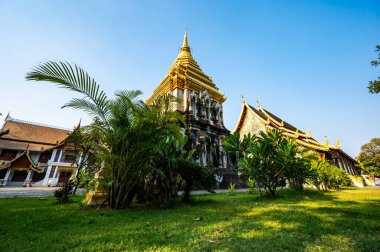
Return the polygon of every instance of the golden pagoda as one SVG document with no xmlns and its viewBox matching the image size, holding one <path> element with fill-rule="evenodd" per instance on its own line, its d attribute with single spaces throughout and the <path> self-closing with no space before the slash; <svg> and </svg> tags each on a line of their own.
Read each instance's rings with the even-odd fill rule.
<svg viewBox="0 0 380 252">
<path fill-rule="evenodd" d="M 185 31 L 183 43 L 180 52 L 174 61 L 165 77 L 161 82 L 147 101 L 148 105 L 152 103 L 155 98 L 166 93 L 170 93 L 175 96 L 180 98 L 187 97 L 190 90 L 196 92 L 207 91 L 211 95 L 213 99 L 219 103 L 223 103 L 226 99 L 226 96 L 220 92 L 210 77 L 205 74 L 193 57 L 188 43 L 187 32 Z M 183 111 L 187 104 L 185 99 L 183 104 L 179 108 L 179 110 Z"/>
<path fill-rule="evenodd" d="M 155 99 L 164 94 L 169 93 L 178 98 L 181 102 L 173 105 L 173 109 L 179 111 L 184 115 L 186 123 L 185 133 L 189 138 L 187 145 L 187 149 L 195 149 L 194 161 L 204 166 L 218 168 L 222 170 L 218 173 L 225 178 L 230 175 L 236 177 L 236 172 L 231 163 L 225 150 L 223 150 L 222 143 L 224 137 L 230 133 L 225 127 L 223 121 L 223 103 L 227 97 L 219 91 L 211 77 L 204 73 L 192 55 L 188 42 L 187 32 L 185 31 L 183 42 L 179 53 L 166 75 L 150 97 L 146 102 L 149 106 Z M 224 179 L 221 183 L 227 183 L 228 179 Z"/>
</svg>

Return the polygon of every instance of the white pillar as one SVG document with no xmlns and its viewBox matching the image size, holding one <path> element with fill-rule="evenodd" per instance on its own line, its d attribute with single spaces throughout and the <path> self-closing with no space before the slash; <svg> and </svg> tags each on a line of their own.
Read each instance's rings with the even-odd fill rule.
<svg viewBox="0 0 380 252">
<path fill-rule="evenodd" d="M 56 166 L 54 173 L 53 178 L 56 178 L 58 171 L 58 166 Z"/>
<path fill-rule="evenodd" d="M 10 176 L 11 170 L 9 167 L 5 175 L 3 182 L 3 186 L 5 186 L 9 183 L 8 182 Z"/>
<path fill-rule="evenodd" d="M 29 170 L 26 178 L 25 181 L 26 182 L 30 181 L 32 177 L 33 171 L 31 170 Z"/>
<path fill-rule="evenodd" d="M 47 186 L 48 184 L 49 178 L 51 171 L 52 167 L 52 163 L 53 163 L 57 154 L 57 149 L 54 149 L 50 158 L 48 162 L 49 164 L 46 170 L 46 173 L 43 181 L 42 186 Z"/>
<path fill-rule="evenodd" d="M 57 154 L 57 149 L 54 149 L 52 153 L 52 155 L 49 161 L 52 162 L 54 162 L 54 160 Z"/>
<path fill-rule="evenodd" d="M 188 110 L 188 106 L 189 106 L 188 102 L 189 98 L 189 90 L 187 89 L 184 90 L 183 101 L 183 110 L 184 112 Z"/>
<path fill-rule="evenodd" d="M 60 150 L 59 156 L 57 162 L 61 162 L 61 159 L 63 154 L 63 150 Z"/>
<path fill-rule="evenodd" d="M 24 181 L 24 185 L 31 181 L 32 175 L 33 175 L 33 171 L 31 170 L 29 170 L 26 178 Z"/>
</svg>

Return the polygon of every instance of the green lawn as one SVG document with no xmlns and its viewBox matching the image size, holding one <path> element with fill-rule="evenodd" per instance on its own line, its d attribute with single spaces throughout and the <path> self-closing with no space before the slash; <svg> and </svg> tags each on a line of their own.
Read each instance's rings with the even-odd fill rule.
<svg viewBox="0 0 380 252">
<path fill-rule="evenodd" d="M 358 189 L 348 189 L 323 193 L 315 191 L 307 191 L 301 196 L 284 189 L 277 199 L 261 198 L 245 193 L 238 193 L 235 197 L 224 194 L 197 196 L 192 206 L 179 203 L 168 209 L 157 208 L 125 210 L 127 211 L 97 210 L 81 205 L 79 196 L 75 197 L 75 202 L 68 205 L 56 205 L 54 197 L 43 201 L 36 198 L 0 199 L 0 251 L 90 251 L 149 250 L 170 251 L 174 250 L 193 251 L 361 251 L 380 251 L 380 188 Z"/>
</svg>

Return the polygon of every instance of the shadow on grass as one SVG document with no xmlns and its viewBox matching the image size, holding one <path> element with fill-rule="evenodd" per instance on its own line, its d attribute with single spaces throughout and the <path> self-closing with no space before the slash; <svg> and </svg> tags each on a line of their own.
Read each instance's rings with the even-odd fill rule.
<svg viewBox="0 0 380 252">
<path fill-rule="evenodd" d="M 379 224 L 380 210 L 380 199 L 365 195 L 360 198 L 341 199 L 341 194 L 345 195 L 350 192 L 322 192 L 306 190 L 302 195 L 288 190 L 279 191 L 279 196 L 273 199 L 269 197 L 257 198 L 258 194 L 238 193 L 234 197 L 223 194 L 195 196 L 191 206 L 179 203 L 172 208 L 144 208 L 122 211 L 104 210 L 98 211 L 81 206 L 79 197 L 72 204 L 61 206 L 54 205 L 52 198 L 42 202 L 37 200 L 12 200 L 5 202 L 0 201 L 0 214 L 3 224 L 0 229 L 4 241 L 0 245 L 0 251 L 49 250 L 109 251 L 114 250 L 181 250 L 192 251 L 216 250 L 239 251 L 294 251 L 317 250 L 321 251 L 342 250 L 373 251 L 380 250 L 380 228 Z"/>
</svg>

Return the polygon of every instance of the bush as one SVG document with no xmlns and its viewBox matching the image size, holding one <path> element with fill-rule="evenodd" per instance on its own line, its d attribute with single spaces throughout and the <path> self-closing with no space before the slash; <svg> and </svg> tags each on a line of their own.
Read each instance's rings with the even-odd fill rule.
<svg viewBox="0 0 380 252">
<path fill-rule="evenodd" d="M 236 193 L 236 185 L 234 183 L 230 183 L 229 186 L 228 190 L 229 188 L 229 190 L 227 194 L 227 195 L 232 196 L 234 196 Z"/>
<path fill-rule="evenodd" d="M 58 202 L 58 203 L 62 204 L 70 202 L 69 195 L 70 194 L 72 193 L 74 185 L 72 181 L 67 181 L 69 182 L 64 182 L 63 186 L 58 189 L 54 192 L 54 196 L 55 196 Z"/>
<path fill-rule="evenodd" d="M 327 190 L 328 189 L 336 189 L 336 190 L 340 188 L 340 186 L 346 186 L 351 185 L 351 180 L 349 176 L 346 172 L 331 164 L 325 161 L 315 161 L 313 162 L 312 163 L 312 168 L 316 173 L 317 176 L 312 180 L 312 183 L 319 189 Z"/>
<path fill-rule="evenodd" d="M 251 178 L 248 178 L 247 185 L 248 183 L 249 191 L 247 191 L 251 194 L 254 194 L 255 192 L 255 180 Z"/>
</svg>

